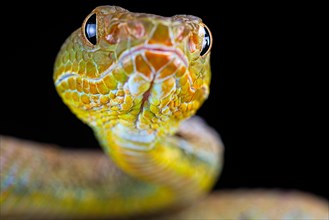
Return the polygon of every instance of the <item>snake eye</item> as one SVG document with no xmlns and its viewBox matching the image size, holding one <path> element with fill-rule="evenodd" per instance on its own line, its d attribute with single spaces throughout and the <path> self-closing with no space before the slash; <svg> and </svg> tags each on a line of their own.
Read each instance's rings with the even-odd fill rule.
<svg viewBox="0 0 329 220">
<path fill-rule="evenodd" d="M 84 29 L 84 33 L 85 37 L 92 45 L 96 45 L 97 41 L 97 25 L 96 14 L 93 14 L 87 18 L 85 22 Z"/>
<path fill-rule="evenodd" d="M 201 56 L 207 55 L 206 54 L 210 51 L 212 44 L 212 38 L 210 30 L 205 26 L 204 26 L 200 29 L 204 29 L 202 30 L 203 34 L 202 48 L 200 55 Z"/>
</svg>

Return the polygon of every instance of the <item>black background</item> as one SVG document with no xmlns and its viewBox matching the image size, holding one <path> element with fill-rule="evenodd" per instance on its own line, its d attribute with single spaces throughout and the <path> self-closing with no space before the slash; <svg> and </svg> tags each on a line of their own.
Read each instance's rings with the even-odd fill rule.
<svg viewBox="0 0 329 220">
<path fill-rule="evenodd" d="M 73 1 L 69 0 L 64 3 L 57 1 L 25 2 L 21 3 L 13 2 L 1 7 L 10 14 L 2 18 L 1 42 L 2 53 L 1 64 L 1 112 L 0 133 L 41 142 L 53 143 L 67 147 L 100 149 L 90 129 L 76 118 L 61 101 L 54 88 L 52 78 L 53 63 L 60 46 L 71 32 L 80 26 L 86 15 L 96 6 L 109 4 L 123 7 L 131 11 L 152 13 L 167 16 L 178 14 L 192 14 L 202 18 L 213 33 L 211 94 L 209 98 L 197 113 L 221 134 L 225 147 L 225 165 L 221 176 L 216 185 L 216 189 L 239 188 L 264 188 L 295 189 L 313 193 L 328 198 L 326 187 L 328 183 L 326 175 L 327 154 L 319 131 L 316 102 L 312 90 L 314 86 L 314 64 L 311 51 L 313 41 L 309 38 L 312 32 L 312 25 L 309 19 L 311 10 L 307 5 L 279 3 L 223 3 L 215 1 L 201 1 L 197 4 L 189 1 L 82 1 Z"/>
</svg>

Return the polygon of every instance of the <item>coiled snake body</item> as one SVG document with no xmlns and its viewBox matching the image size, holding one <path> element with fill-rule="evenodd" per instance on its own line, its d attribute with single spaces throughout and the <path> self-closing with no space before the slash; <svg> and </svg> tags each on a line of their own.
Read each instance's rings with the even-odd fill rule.
<svg viewBox="0 0 329 220">
<path fill-rule="evenodd" d="M 6 172 L 6 179 L 2 180 L 1 197 L 1 206 L 5 213 L 21 213 L 27 216 L 36 213 L 40 216 L 45 215 L 60 217 L 125 217 L 156 213 L 162 210 L 172 210 L 186 205 L 206 194 L 211 188 L 219 175 L 222 164 L 222 145 L 218 135 L 199 118 L 193 116 L 208 96 L 211 75 L 210 64 L 211 33 L 198 17 L 183 15 L 165 17 L 140 13 L 133 13 L 119 7 L 109 6 L 100 6 L 93 10 L 86 18 L 81 28 L 72 33 L 63 45 L 57 57 L 54 70 L 54 82 L 59 95 L 74 114 L 93 129 L 103 149 L 112 160 L 111 162 L 96 153 L 82 152 L 76 154 L 49 149 L 41 151 L 33 148 L 21 150 L 22 158 L 39 158 L 28 166 L 38 170 L 38 174 L 26 168 L 24 173 L 17 174 L 18 167 L 24 166 L 24 159 L 13 164 L 15 154 L 14 147 L 3 149 L 2 174 Z"/>
</svg>

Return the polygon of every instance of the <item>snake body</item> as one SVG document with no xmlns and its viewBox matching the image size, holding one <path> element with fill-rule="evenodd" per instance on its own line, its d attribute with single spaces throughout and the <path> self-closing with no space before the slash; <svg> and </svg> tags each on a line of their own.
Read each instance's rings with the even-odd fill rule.
<svg viewBox="0 0 329 220">
<path fill-rule="evenodd" d="M 64 43 L 57 56 L 54 69 L 54 81 L 56 89 L 63 101 L 77 117 L 92 128 L 103 149 L 115 164 L 108 171 L 109 180 L 98 184 L 85 177 L 74 180 L 74 176 L 88 176 L 84 167 L 88 165 L 86 161 L 70 162 L 71 166 L 77 166 L 82 170 L 74 169 L 75 173 L 62 174 L 57 171 L 38 168 L 43 172 L 48 172 L 50 176 L 45 179 L 34 178 L 37 190 L 25 189 L 24 199 L 29 202 L 31 207 L 37 207 L 36 202 L 43 208 L 53 206 L 57 213 L 67 216 L 134 216 L 140 214 L 151 213 L 189 203 L 207 193 L 216 181 L 221 166 L 219 137 L 199 119 L 195 118 L 188 120 L 197 110 L 208 96 L 210 79 L 210 57 L 211 35 L 209 30 L 197 16 L 179 15 L 171 17 L 164 17 L 148 14 L 130 12 L 120 7 L 112 6 L 99 6 L 88 15 L 80 28 L 72 33 Z M 11 193 L 21 199 L 18 190 L 12 190 Z M 48 167 L 56 166 L 48 163 Z M 57 174 L 51 175 L 50 170 Z M 38 155 L 43 158 L 48 156 Z"/>
<path fill-rule="evenodd" d="M 56 89 L 63 101 L 78 118 L 92 128 L 101 146 L 110 159 L 100 152 L 60 150 L 52 147 L 46 148 L 24 143 L 24 147 L 18 147 L 19 143 L 5 139 L 1 148 L 1 198 L 1 216 L 40 217 L 44 219 L 48 216 L 52 218 L 91 218 L 106 217 L 117 218 L 134 217 L 172 211 L 188 205 L 207 194 L 219 176 L 223 161 L 223 147 L 218 134 L 201 119 L 194 115 L 208 96 L 211 76 L 210 61 L 211 35 L 210 31 L 200 18 L 189 15 L 178 15 L 171 17 L 165 17 L 149 14 L 130 12 L 120 7 L 112 6 L 101 6 L 94 9 L 86 18 L 81 27 L 72 33 L 63 44 L 56 58 L 53 77 Z M 193 211 L 185 216 L 194 216 Z M 247 219 L 241 215 L 238 219 Z M 225 204 L 232 203 L 229 199 Z"/>
</svg>

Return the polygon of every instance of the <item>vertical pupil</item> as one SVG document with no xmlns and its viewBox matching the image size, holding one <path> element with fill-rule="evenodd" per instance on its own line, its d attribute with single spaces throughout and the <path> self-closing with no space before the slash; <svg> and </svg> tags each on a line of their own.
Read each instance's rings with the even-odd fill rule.
<svg viewBox="0 0 329 220">
<path fill-rule="evenodd" d="M 204 32 L 205 31 L 203 40 L 202 45 L 202 50 L 200 54 L 201 56 L 207 53 L 207 52 L 210 47 L 211 42 L 210 41 L 210 36 L 209 32 L 207 28 L 204 28 Z"/>
<path fill-rule="evenodd" d="M 85 33 L 88 40 L 94 45 L 97 43 L 97 39 L 96 35 L 97 31 L 96 22 L 96 14 L 92 14 L 94 15 L 90 16 L 86 23 L 85 28 Z"/>
<path fill-rule="evenodd" d="M 205 30 L 205 34 L 203 42 L 203 47 L 209 47 L 210 45 L 210 37 L 208 32 L 206 28 Z"/>
</svg>

